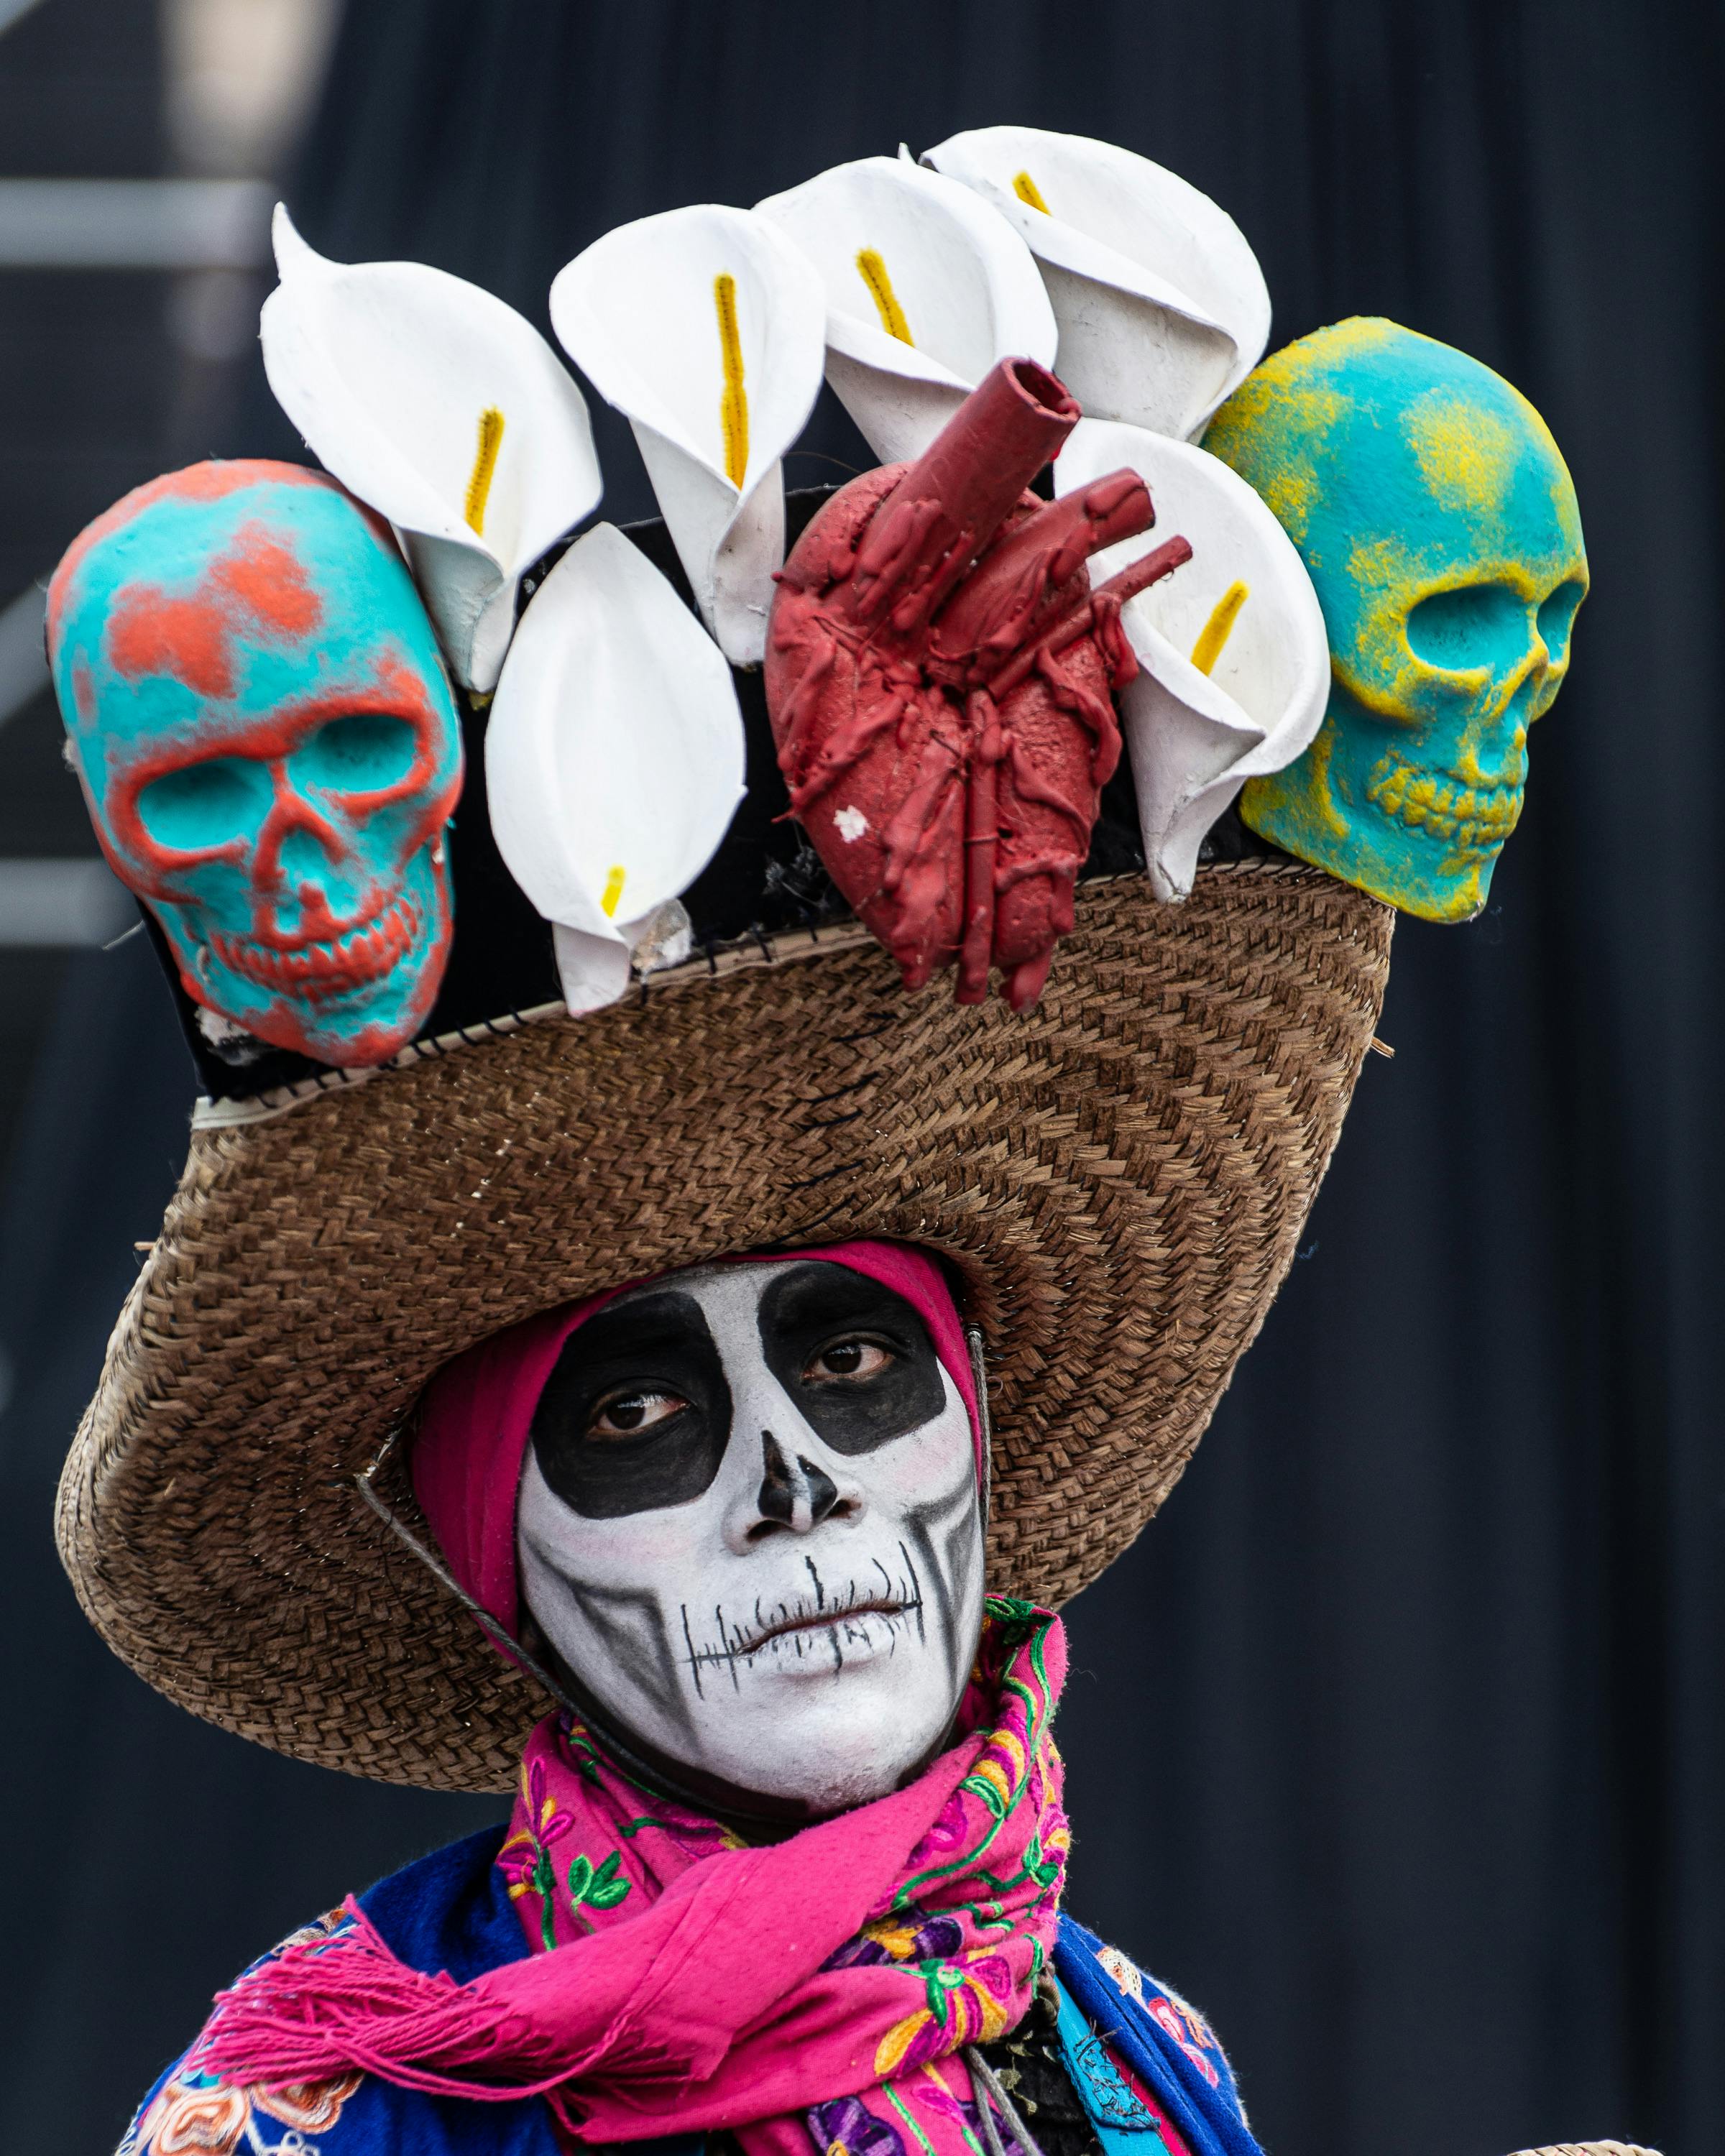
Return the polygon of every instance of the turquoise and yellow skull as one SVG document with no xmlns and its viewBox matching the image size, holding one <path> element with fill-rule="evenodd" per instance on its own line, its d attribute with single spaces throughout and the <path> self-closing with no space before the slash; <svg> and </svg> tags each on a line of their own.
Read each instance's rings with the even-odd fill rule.
<svg viewBox="0 0 1725 2156">
<path fill-rule="evenodd" d="M 1261 494 L 1296 543 L 1318 592 L 1332 650 L 1332 685 L 1326 719 L 1310 749 L 1282 773 L 1247 784 L 1240 813 L 1265 838 L 1407 911 L 1437 921 L 1467 920 L 1483 908 L 1494 864 L 1522 809 L 1529 727 L 1551 706 L 1567 670 L 1574 619 L 1589 583 L 1574 486 L 1540 414 L 1501 377 L 1461 352 L 1383 320 L 1353 319 L 1298 341 L 1265 362 L 1215 417 L 1204 442 Z"/>
</svg>

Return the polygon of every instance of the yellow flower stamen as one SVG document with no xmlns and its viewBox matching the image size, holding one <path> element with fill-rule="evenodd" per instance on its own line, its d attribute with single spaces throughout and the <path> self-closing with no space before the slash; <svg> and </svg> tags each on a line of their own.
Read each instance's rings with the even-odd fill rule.
<svg viewBox="0 0 1725 2156">
<path fill-rule="evenodd" d="M 622 865 L 614 865 L 609 870 L 601 901 L 602 909 L 608 918 L 614 918 L 623 892 L 627 872 Z"/>
<path fill-rule="evenodd" d="M 1249 587 L 1237 581 L 1229 587 L 1214 609 L 1192 650 L 1191 663 L 1200 672 L 1209 675 L 1227 643 L 1239 614 L 1249 596 Z"/>
<path fill-rule="evenodd" d="M 485 513 L 505 429 L 505 417 L 500 409 L 489 406 L 480 414 L 476 453 L 465 498 L 465 521 L 477 535 L 483 536 Z"/>
<path fill-rule="evenodd" d="M 882 256 L 875 249 L 865 248 L 856 255 L 856 266 L 874 300 L 883 328 L 889 336 L 914 348 L 914 341 L 901 306 L 896 296 Z"/>
<path fill-rule="evenodd" d="M 1014 192 L 1021 202 L 1045 215 L 1051 215 L 1035 182 L 1028 171 L 1020 171 L 1013 180 Z"/>
<path fill-rule="evenodd" d="M 726 475 L 735 486 L 742 488 L 748 463 L 748 408 L 737 310 L 736 279 L 729 273 L 721 273 L 715 280 L 715 293 L 724 377 L 721 415 Z"/>
</svg>

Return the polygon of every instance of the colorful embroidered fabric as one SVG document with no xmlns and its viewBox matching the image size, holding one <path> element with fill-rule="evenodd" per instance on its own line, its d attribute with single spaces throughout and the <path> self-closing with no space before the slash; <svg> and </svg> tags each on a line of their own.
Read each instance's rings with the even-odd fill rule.
<svg viewBox="0 0 1725 2156">
<path fill-rule="evenodd" d="M 1174 2126 L 1194 2156 L 1260 2156 L 1227 2060 L 1208 2023 L 1194 2009 L 1070 1917 L 1061 1917 L 1055 1966 L 1065 1999 L 1063 2018 L 1074 2034 L 1089 2031 L 1103 2067 L 1118 2066 L 1128 2097 L 1147 2092 Z M 1108 2156 L 1119 2156 L 1108 2116 L 1113 2097 L 1108 2076 L 1082 2039 L 1067 2051 Z M 1101 2101 L 1081 2084 L 1101 2083 Z"/>
<path fill-rule="evenodd" d="M 763 1847 L 728 1846 L 706 1823 L 683 1819 L 625 1835 L 614 1810 L 614 1846 L 559 1847 L 546 1805 L 583 1790 L 581 1830 L 607 1815 L 589 1807 L 606 1772 L 588 1755 L 594 1780 L 541 1741 L 528 1764 L 521 1835 L 509 1851 L 517 1884 L 552 1883 L 568 1907 L 552 1908 L 549 1951 L 540 1906 L 537 1956 L 462 1985 L 424 1977 L 400 1958 L 354 1904 L 347 1929 L 291 1946 L 222 1995 L 192 2062 L 236 2084 L 318 2081 L 362 2067 L 380 2079 L 432 2094 L 503 2102 L 541 2093 L 584 2141 L 635 2141 L 724 2125 L 759 2148 L 803 2147 L 793 2120 L 813 2107 L 891 2082 L 894 2112 L 908 2088 L 932 2155 L 968 2149 L 968 2076 L 952 2061 L 961 2046 L 990 2038 L 1020 2015 L 1053 1943 L 1068 1836 L 1049 1722 L 1065 1671 L 1059 1620 L 1024 1604 L 993 1601 L 966 1705 L 969 1732 L 908 1788 Z"/>
<path fill-rule="evenodd" d="M 162 2076 L 122 2146 L 122 2156 L 567 2156 L 546 2102 L 482 2102 L 441 2099 L 365 2076 L 313 2088 L 260 2085 L 244 2089 L 183 2061 Z M 1066 2068 L 1110 2156 L 1255 2156 L 1220 2047 L 1193 2012 L 1114 1949 L 1103 1949 L 1071 1918 L 1061 1917 L 1054 1958 L 1063 2029 L 1070 2021 L 1080 2040 L 1064 2046 Z M 368 1890 L 359 1906 L 398 1956 L 424 1973 L 443 1972 L 459 1983 L 529 1958 L 529 1948 L 498 1860 L 503 1830 L 490 1828 L 430 1855 Z M 913 2140 L 873 2123 L 866 2156 L 922 2156 Z M 1176 2013 L 1203 2066 L 1169 2037 L 1157 2007 Z M 658 2143 L 655 2156 L 703 2156 L 701 2136 Z M 1121 2103 L 1111 2066 L 1132 2092 L 1148 2091 L 1150 2108 Z M 282 2128 L 278 2098 L 320 2126 Z M 316 1929 L 325 1937 L 355 1921 L 339 1912 Z"/>
<path fill-rule="evenodd" d="M 965 2046 L 989 2042 L 1022 2016 L 1051 1947 L 1070 1837 L 1060 1800 L 1061 1767 L 1047 1727 L 1065 1669 L 1059 1620 L 1024 1605 L 993 1602 L 957 1729 L 974 1757 L 888 1892 L 858 1913 L 857 1932 L 773 2007 L 784 2048 L 796 2050 L 793 2081 L 827 2099 L 776 2119 L 749 2121 L 728 2093 L 721 2101 L 749 2155 L 809 2156 L 802 2117 L 818 2150 L 886 2156 L 894 2141 L 941 2156 L 975 2156 L 978 2128 L 969 2074 L 957 2056 Z M 733 1833 L 635 1786 L 566 1715 L 542 1722 L 527 1745 L 511 1826 L 499 1860 L 533 1950 L 557 1950 L 629 1923 L 696 1865 L 743 1845 Z M 608 2109 L 586 2127 L 611 2138 L 627 2121 Z M 830 1892 L 845 1892 L 842 1850 Z"/>
<path fill-rule="evenodd" d="M 313 2146 L 305 2137 L 325 2133 L 339 2123 L 347 2104 L 364 2080 L 357 2071 L 332 2082 L 239 2087 L 190 2069 L 172 2076 L 159 2089 L 121 2145 L 120 2156 L 146 2150 L 152 2156 L 229 2156 L 229 2152 L 279 2148 L 309 2156 Z"/>
</svg>

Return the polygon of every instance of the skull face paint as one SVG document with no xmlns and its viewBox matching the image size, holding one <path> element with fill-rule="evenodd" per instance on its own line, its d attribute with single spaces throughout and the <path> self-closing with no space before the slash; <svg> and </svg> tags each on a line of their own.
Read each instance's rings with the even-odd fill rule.
<svg viewBox="0 0 1725 2156">
<path fill-rule="evenodd" d="M 883 1795 L 925 1761 L 948 1727 L 972 1666 L 983 1606 L 983 1527 L 970 1418 L 916 1310 L 897 1294 L 837 1264 L 794 1260 L 708 1267 L 666 1277 L 608 1305 L 570 1335 L 540 1400 L 519 1492 L 516 1548 L 523 1595 L 538 1629 L 576 1682 L 618 1729 L 704 1794 L 737 1792 L 815 1815 Z"/>
<path fill-rule="evenodd" d="M 1589 583 L 1575 492 L 1559 451 L 1538 413 L 1507 382 L 1466 355 L 1384 321 L 1357 320 L 1305 337 L 1264 363 L 1215 418 L 1204 444 L 1240 473 L 1267 501 L 1297 545 L 1320 598 L 1332 652 L 1332 688 L 1325 721 L 1310 749 L 1281 773 L 1249 782 L 1240 803 L 1242 818 L 1265 837 L 1402 909 L 1436 921 L 1466 920 L 1483 908 L 1496 860 L 1522 810 L 1529 729 L 1554 701 L 1568 668 L 1574 623 Z"/>
<path fill-rule="evenodd" d="M 173 949 L 188 994 L 256 1039 L 341 1065 L 382 1062 L 411 1039 L 431 1009 L 453 927 L 444 835 L 463 777 L 459 726 L 429 620 L 388 535 L 331 480 L 297 467 L 254 461 L 199 465 L 136 490 L 80 535 L 55 572 L 49 599 L 49 655 L 76 764 L 105 853 L 117 874 L 150 906 Z"/>
</svg>

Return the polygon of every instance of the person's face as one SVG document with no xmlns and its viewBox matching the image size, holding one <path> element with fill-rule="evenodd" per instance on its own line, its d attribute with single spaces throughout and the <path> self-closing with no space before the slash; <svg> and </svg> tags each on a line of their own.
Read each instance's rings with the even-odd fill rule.
<svg viewBox="0 0 1725 2156">
<path fill-rule="evenodd" d="M 612 1302 L 570 1336 L 536 1409 L 516 1512 L 518 1560 L 527 1609 L 571 1676 L 622 1733 L 680 1770 L 692 1789 L 742 1793 L 821 1814 L 884 1795 L 925 1762 L 949 1726 L 974 1656 L 983 1605 L 983 1525 L 968 1415 L 916 1311 L 900 1296 L 836 1264 L 794 1261 L 709 1267 L 669 1276 Z"/>
</svg>

